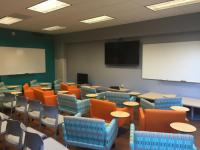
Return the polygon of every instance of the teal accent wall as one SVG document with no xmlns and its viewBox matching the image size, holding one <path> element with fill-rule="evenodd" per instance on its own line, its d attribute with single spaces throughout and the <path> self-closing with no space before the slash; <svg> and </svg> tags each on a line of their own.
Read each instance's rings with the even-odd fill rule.
<svg viewBox="0 0 200 150">
<path fill-rule="evenodd" d="M 14 75 L 0 76 L 0 80 L 6 84 L 23 84 L 26 82 L 30 82 L 30 80 L 35 79 L 39 81 L 40 82 L 52 82 L 55 78 L 55 73 L 54 44 L 54 40 L 52 35 L 43 34 L 30 32 L 22 31 L 7 29 L 0 28 L 0 46 L 18 47 L 31 48 L 43 48 L 45 49 L 46 59 L 46 73 L 27 74 L 19 75 Z M 15 32 L 15 35 L 12 34 L 12 32 Z"/>
</svg>

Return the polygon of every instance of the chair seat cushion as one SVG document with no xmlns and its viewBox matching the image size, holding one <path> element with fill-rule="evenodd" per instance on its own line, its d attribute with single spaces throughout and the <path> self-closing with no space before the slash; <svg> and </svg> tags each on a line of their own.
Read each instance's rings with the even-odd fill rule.
<svg viewBox="0 0 200 150">
<path fill-rule="evenodd" d="M 0 116 L 2 120 L 3 119 L 4 121 L 4 119 L 8 119 L 10 117 L 0 112 Z"/>
<path fill-rule="evenodd" d="M 44 139 L 48 136 L 43 133 L 34 129 L 30 127 L 27 127 L 27 131 L 33 133 L 37 134 L 43 139 Z"/>
<path fill-rule="evenodd" d="M 50 127 L 55 127 L 56 120 L 53 118 L 45 117 L 47 118 L 42 118 L 41 120 L 42 124 L 46 125 Z M 59 113 L 58 118 L 58 125 L 62 124 L 64 122 L 64 118 L 62 114 L 61 116 Z"/>
<path fill-rule="evenodd" d="M 32 112 L 28 112 L 28 116 L 29 116 L 35 119 L 39 119 L 40 117 L 40 111 L 30 111 Z"/>
<path fill-rule="evenodd" d="M 7 108 L 14 108 L 16 105 L 16 101 L 13 102 L 13 107 L 12 107 L 12 103 L 10 102 L 5 102 L 4 101 L 3 106 Z"/>
<path fill-rule="evenodd" d="M 23 106 L 18 106 L 20 107 L 16 107 L 15 110 L 18 112 L 24 113 L 25 111 L 25 107 Z"/>
<path fill-rule="evenodd" d="M 9 135 L 5 135 L 5 140 L 10 144 L 14 145 L 18 145 L 19 143 L 19 139 L 21 139 L 17 136 L 13 136 L 15 135 L 7 134 Z"/>
</svg>

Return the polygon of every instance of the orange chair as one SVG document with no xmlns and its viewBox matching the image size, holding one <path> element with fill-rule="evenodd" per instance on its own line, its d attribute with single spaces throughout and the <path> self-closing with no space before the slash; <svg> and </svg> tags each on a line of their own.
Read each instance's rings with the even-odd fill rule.
<svg viewBox="0 0 200 150">
<path fill-rule="evenodd" d="M 60 88 L 61 90 L 65 90 L 70 92 L 67 94 L 72 94 L 76 95 L 76 98 L 79 99 L 81 98 L 81 92 L 79 88 L 78 89 L 76 85 L 68 85 L 65 83 L 61 83 Z"/>
<path fill-rule="evenodd" d="M 24 96 L 29 100 L 34 100 L 35 99 L 34 92 L 32 88 L 30 88 L 28 83 L 25 83 L 23 86 Z"/>
<path fill-rule="evenodd" d="M 57 97 L 58 96 L 54 95 L 54 91 L 50 90 L 52 91 L 44 91 L 40 88 L 32 88 L 34 92 L 34 95 L 36 100 L 40 100 L 42 103 L 43 104 L 49 106 L 56 106 L 57 104 Z"/>
<path fill-rule="evenodd" d="M 126 108 L 117 108 L 116 104 L 112 102 L 110 102 L 106 100 L 102 101 L 104 100 L 91 99 L 90 102 L 90 117 L 95 118 L 104 119 L 107 123 L 112 122 L 110 121 L 114 118 L 109 114 L 113 111 L 123 111 L 128 112 L 128 109 Z M 118 119 L 118 123 L 119 127 L 121 127 L 125 125 L 130 123 L 130 118 L 125 118 L 121 119 Z"/>
<path fill-rule="evenodd" d="M 170 123 L 175 122 L 186 122 L 186 113 L 184 112 L 171 110 L 167 110 L 151 109 L 147 109 L 143 110 L 142 108 L 139 108 L 139 129 L 142 130 L 146 131 L 161 132 L 176 132 L 170 127 Z"/>
</svg>

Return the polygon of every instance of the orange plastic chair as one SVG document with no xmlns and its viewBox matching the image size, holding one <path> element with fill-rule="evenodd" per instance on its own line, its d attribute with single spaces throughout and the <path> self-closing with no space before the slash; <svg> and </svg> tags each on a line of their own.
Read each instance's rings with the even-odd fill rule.
<svg viewBox="0 0 200 150">
<path fill-rule="evenodd" d="M 108 123 L 114 118 L 109 114 L 113 111 L 123 111 L 128 112 L 128 109 L 126 108 L 117 108 L 116 104 L 112 102 L 110 102 L 106 100 L 102 101 L 104 100 L 92 99 L 90 101 L 90 115 L 92 118 L 96 118 L 103 119 Z M 125 125 L 130 123 L 130 118 L 124 118 L 122 119 L 118 119 L 118 126 L 121 127 Z"/>
<path fill-rule="evenodd" d="M 143 110 L 142 108 L 139 108 L 139 129 L 142 130 L 146 131 L 161 132 L 176 132 L 170 127 L 170 123 L 175 122 L 187 122 L 186 119 L 186 113 L 184 112 L 171 110 L 167 110 L 151 109 L 147 109 Z"/>
</svg>

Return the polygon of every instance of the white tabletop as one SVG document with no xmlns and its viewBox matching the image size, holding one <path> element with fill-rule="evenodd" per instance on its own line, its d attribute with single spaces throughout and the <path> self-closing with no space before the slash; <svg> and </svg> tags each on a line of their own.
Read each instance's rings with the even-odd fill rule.
<svg viewBox="0 0 200 150">
<path fill-rule="evenodd" d="M 98 96 L 97 94 L 86 94 L 86 97 L 90 98 L 94 98 Z"/>
<path fill-rule="evenodd" d="M 134 101 L 125 101 L 127 102 L 123 102 L 123 105 L 130 107 L 140 106 L 139 105 L 139 103 Z"/>
<path fill-rule="evenodd" d="M 115 117 L 116 118 L 126 118 L 130 116 L 130 114 L 126 112 L 122 111 L 113 111 L 112 113 L 111 111 L 111 116 Z"/>
<path fill-rule="evenodd" d="M 196 131 L 196 127 L 193 126 L 193 125 L 186 123 L 178 122 L 174 122 L 170 124 L 170 127 L 178 131 L 183 132 L 189 133 L 194 132 Z"/>
<path fill-rule="evenodd" d="M 67 150 L 69 149 L 65 147 L 65 146 L 58 142 L 54 139 L 50 137 L 48 138 L 43 141 L 44 143 L 44 150 Z"/>
<path fill-rule="evenodd" d="M 182 101 L 183 105 L 188 106 L 199 108 L 200 108 L 200 99 L 191 98 L 187 97 L 183 97 Z"/>
<path fill-rule="evenodd" d="M 164 98 L 172 98 L 177 96 L 174 94 L 166 94 L 155 92 L 149 92 L 144 94 L 138 96 L 138 97 L 146 99 L 154 100 Z"/>
<path fill-rule="evenodd" d="M 127 93 L 130 95 L 137 96 L 142 94 L 139 92 L 134 91 Z"/>
<path fill-rule="evenodd" d="M 178 111 L 182 111 L 186 112 L 190 110 L 189 108 L 181 106 L 171 106 L 170 108 L 173 110 Z"/>
</svg>

